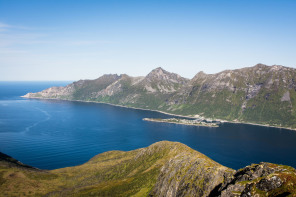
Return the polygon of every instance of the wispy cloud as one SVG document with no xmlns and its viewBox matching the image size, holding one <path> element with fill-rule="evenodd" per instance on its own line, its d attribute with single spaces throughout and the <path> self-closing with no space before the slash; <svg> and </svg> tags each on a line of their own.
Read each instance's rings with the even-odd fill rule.
<svg viewBox="0 0 296 197">
<path fill-rule="evenodd" d="M 91 45 L 106 44 L 110 44 L 115 43 L 111 41 L 97 40 L 76 40 L 74 41 L 67 41 L 63 42 L 64 45 L 77 46 L 86 46 Z"/>
<path fill-rule="evenodd" d="M 7 31 L 8 29 L 8 28 L 12 27 L 10 25 L 0 22 L 0 32 Z"/>
<path fill-rule="evenodd" d="M 111 41 L 97 38 L 91 39 L 93 38 L 82 36 L 74 36 L 70 34 L 67 34 L 68 38 L 62 33 L 54 31 L 48 31 L 41 27 L 35 28 L 36 27 L 26 28 L 8 24 L 0 21 L 0 64 L 15 65 L 34 64 L 34 62 L 43 63 L 43 61 L 50 59 L 63 59 L 63 61 L 70 62 L 78 57 L 82 57 L 93 58 L 97 56 L 102 46 L 116 43 Z"/>
<path fill-rule="evenodd" d="M 0 21 L 0 54 L 4 55 L 5 54 L 6 56 L 13 57 L 13 55 L 17 55 L 27 53 L 30 47 L 24 47 L 22 46 L 28 45 L 32 45 L 35 43 L 44 42 L 46 36 L 47 35 L 38 33 L 32 32 L 32 29 L 27 27 L 8 24 Z"/>
<path fill-rule="evenodd" d="M 10 55 L 19 54 L 23 54 L 28 52 L 24 50 L 15 50 L 11 49 L 7 50 L 7 49 L 4 50 L 0 48 L 0 54 Z"/>
<path fill-rule="evenodd" d="M 62 41 L 61 38 L 55 38 L 55 36 L 51 35 L 48 33 L 42 33 L 44 32 L 41 28 L 41 31 L 33 28 L 28 28 L 28 27 L 12 25 L 1 22 L 0 23 L 0 47 L 18 45 L 28 45 L 45 44 L 61 46 L 89 46 L 106 44 L 110 44 L 114 43 L 114 42 L 106 40 L 97 40 L 85 39 L 80 37 L 74 38 L 71 40 L 64 39 Z M 22 31 L 19 30 L 24 30 Z"/>
<path fill-rule="evenodd" d="M 15 25 L 11 25 L 6 23 L 0 22 L 0 32 L 9 31 L 7 30 L 16 29 L 31 29 L 28 27 Z"/>
<path fill-rule="evenodd" d="M 10 25 L 0 22 L 0 28 L 6 28 L 10 27 Z"/>
<path fill-rule="evenodd" d="M 45 39 L 46 35 L 45 34 L 27 33 L 9 32 L 10 33 L 3 32 L 1 33 L 0 31 L 0 47 L 12 47 L 18 45 L 27 45 L 38 44 L 46 42 Z"/>
</svg>

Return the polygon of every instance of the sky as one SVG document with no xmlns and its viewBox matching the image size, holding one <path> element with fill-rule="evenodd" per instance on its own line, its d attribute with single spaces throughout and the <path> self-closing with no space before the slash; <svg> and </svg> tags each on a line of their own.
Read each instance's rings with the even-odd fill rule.
<svg viewBox="0 0 296 197">
<path fill-rule="evenodd" d="M 89 79 L 94 79 L 104 74 L 120 74 L 125 73 L 131 76 L 144 76 L 157 67 L 161 67 L 168 71 L 176 73 L 184 77 L 191 78 L 200 71 L 208 73 L 215 73 L 228 69 L 235 69 L 253 66 L 258 63 L 296 67 L 296 0 L 185 0 L 151 0 L 147 1 L 139 0 L 135 1 L 123 0 L 85 0 L 81 1 L 71 0 L 0 0 L 0 81 L 70 80 Z"/>
</svg>

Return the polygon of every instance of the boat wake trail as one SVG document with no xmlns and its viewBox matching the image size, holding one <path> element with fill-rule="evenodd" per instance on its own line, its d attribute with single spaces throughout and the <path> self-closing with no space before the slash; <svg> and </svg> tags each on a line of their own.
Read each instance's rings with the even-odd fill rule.
<svg viewBox="0 0 296 197">
<path fill-rule="evenodd" d="M 34 123 L 35 124 L 33 124 L 29 126 L 24 129 L 23 133 L 30 131 L 33 127 L 35 127 L 39 124 L 47 121 L 51 119 L 52 116 L 46 111 L 39 108 L 37 108 L 35 109 L 41 112 L 45 115 L 45 118 L 44 119 Z"/>
</svg>

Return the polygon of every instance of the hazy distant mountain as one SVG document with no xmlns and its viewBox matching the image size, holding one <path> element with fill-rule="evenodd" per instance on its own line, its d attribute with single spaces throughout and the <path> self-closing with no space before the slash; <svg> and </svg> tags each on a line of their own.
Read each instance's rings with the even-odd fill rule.
<svg viewBox="0 0 296 197">
<path fill-rule="evenodd" d="M 175 142 L 162 141 L 154 144 L 148 147 L 126 152 L 122 151 L 111 151 L 100 154 L 94 157 L 85 164 L 77 166 L 64 168 L 49 171 L 41 170 L 17 164 L 14 162 L 21 163 L 6 155 L 2 158 L 0 152 L 0 188 L 1 192 L 0 196 L 166 196 L 170 197 L 183 196 L 198 196 L 202 197 L 211 196 L 231 197 L 242 196 L 295 196 L 296 172 L 294 168 L 287 166 L 268 163 L 253 164 L 236 171 L 221 165 L 202 154 L 190 148 L 183 144 Z"/>
<path fill-rule="evenodd" d="M 156 110 L 182 115 L 187 115 L 194 116 L 198 115 L 209 118 L 221 119 L 235 121 L 265 124 L 276 126 L 291 127 L 296 128 L 296 69 L 277 65 L 271 66 L 259 64 L 257 66 L 233 70 L 228 70 L 215 74 L 206 74 L 202 72 L 197 73 L 191 80 L 182 77 L 176 74 L 168 72 L 161 68 L 157 68 L 153 70 L 145 77 L 131 77 L 127 75 L 105 75 L 95 80 L 82 80 L 73 83 L 65 87 L 53 87 L 37 93 L 29 93 L 24 97 L 35 98 L 46 98 L 76 100 L 105 102 L 107 103 L 124 105 L 125 106 Z"/>
</svg>

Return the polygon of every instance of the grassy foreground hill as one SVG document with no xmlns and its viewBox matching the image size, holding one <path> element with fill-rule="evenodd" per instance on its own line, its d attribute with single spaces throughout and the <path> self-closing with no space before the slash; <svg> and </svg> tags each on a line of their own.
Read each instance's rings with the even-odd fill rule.
<svg viewBox="0 0 296 197">
<path fill-rule="evenodd" d="M 267 196 L 296 196 L 296 172 L 294 168 L 288 166 L 266 163 L 254 164 L 245 168 L 235 171 L 221 165 L 202 154 L 190 148 L 183 144 L 175 142 L 162 141 L 151 145 L 151 146 L 127 152 L 119 151 L 112 151 L 99 154 L 83 165 L 53 170 L 49 171 L 45 170 L 41 170 L 25 165 L 10 157 L 4 154 L 0 154 L 0 196 Z"/>
<path fill-rule="evenodd" d="M 23 97 L 29 98 L 60 99 L 86 101 L 101 102 L 145 109 L 156 110 L 179 115 L 194 116 L 201 116 L 207 118 L 220 119 L 231 121 L 262 124 L 279 127 L 296 128 L 296 69 L 276 65 L 270 66 L 259 64 L 257 66 L 234 70 L 228 70 L 215 74 L 207 74 L 200 72 L 190 80 L 173 73 L 167 72 L 161 68 L 157 68 L 152 71 L 145 77 L 131 77 L 127 75 L 106 75 L 94 80 L 80 80 L 64 87 L 52 87 L 37 93 L 29 93 Z"/>
</svg>

